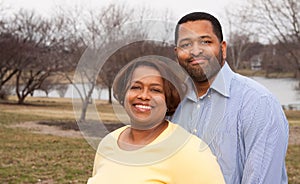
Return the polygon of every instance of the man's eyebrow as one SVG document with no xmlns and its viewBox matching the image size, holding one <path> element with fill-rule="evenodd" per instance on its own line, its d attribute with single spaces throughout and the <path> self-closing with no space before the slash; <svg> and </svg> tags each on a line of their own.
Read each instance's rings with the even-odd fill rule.
<svg viewBox="0 0 300 184">
<path fill-rule="evenodd" d="M 201 35 L 203 36 L 200 36 L 198 37 L 202 39 L 207 38 L 213 38 L 209 35 Z"/>
<path fill-rule="evenodd" d="M 211 36 L 207 35 L 202 35 L 196 38 L 198 39 L 202 39 L 209 38 L 213 38 Z M 190 38 L 187 38 L 189 37 L 185 38 L 179 39 L 179 43 L 185 41 L 190 41 L 194 39 Z"/>
</svg>

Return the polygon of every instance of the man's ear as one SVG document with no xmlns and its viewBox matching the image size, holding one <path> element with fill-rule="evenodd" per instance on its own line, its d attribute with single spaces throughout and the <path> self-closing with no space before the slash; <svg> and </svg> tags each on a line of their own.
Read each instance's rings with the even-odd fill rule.
<svg viewBox="0 0 300 184">
<path fill-rule="evenodd" d="M 178 47 L 176 45 L 174 48 L 174 52 L 176 59 L 177 62 L 178 54 Z"/>
<path fill-rule="evenodd" d="M 221 46 L 222 52 L 222 56 L 223 60 L 225 60 L 227 56 L 227 45 L 226 41 L 222 41 Z"/>
</svg>

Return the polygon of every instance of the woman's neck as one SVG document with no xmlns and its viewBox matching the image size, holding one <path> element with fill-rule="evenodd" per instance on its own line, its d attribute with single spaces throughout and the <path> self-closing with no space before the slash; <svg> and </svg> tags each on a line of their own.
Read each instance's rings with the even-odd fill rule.
<svg viewBox="0 0 300 184">
<path fill-rule="evenodd" d="M 131 150 L 135 150 L 140 148 L 151 143 L 153 141 L 168 127 L 168 121 L 164 120 L 163 122 L 156 126 L 150 129 L 144 130 L 139 129 L 135 129 L 130 127 L 124 130 L 120 135 L 118 139 L 118 144 L 120 148 L 126 150 L 130 151 Z"/>
</svg>

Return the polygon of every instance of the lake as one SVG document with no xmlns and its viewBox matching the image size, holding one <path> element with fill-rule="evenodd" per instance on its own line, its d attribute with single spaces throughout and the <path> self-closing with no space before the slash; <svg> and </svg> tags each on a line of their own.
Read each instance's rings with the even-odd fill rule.
<svg viewBox="0 0 300 184">
<path fill-rule="evenodd" d="M 298 85 L 299 81 L 295 79 L 291 78 L 278 78 L 280 79 L 274 78 L 255 77 L 251 77 L 251 78 L 265 86 L 268 89 L 276 96 L 282 105 L 295 104 L 300 104 L 300 92 L 299 90 L 295 90 Z"/>
<path fill-rule="evenodd" d="M 285 106 L 289 104 L 300 104 L 300 91 L 296 89 L 296 85 L 297 87 L 299 81 L 295 79 L 291 78 L 273 78 L 255 77 L 251 77 L 251 78 L 265 86 L 268 89 L 275 95 L 283 106 Z M 97 99 L 108 100 L 108 90 L 106 89 L 103 89 L 99 90 L 95 90 L 92 95 L 94 99 Z M 64 97 L 68 98 L 72 98 L 72 94 L 73 86 L 72 88 L 71 84 L 66 92 Z M 59 97 L 57 91 L 53 91 L 49 93 L 49 97 Z M 45 96 L 45 93 L 42 91 L 35 91 L 34 96 Z"/>
</svg>

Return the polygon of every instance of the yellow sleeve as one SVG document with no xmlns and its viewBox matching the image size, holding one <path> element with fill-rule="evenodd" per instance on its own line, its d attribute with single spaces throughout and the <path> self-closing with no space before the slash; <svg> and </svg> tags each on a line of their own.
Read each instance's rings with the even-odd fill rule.
<svg viewBox="0 0 300 184">
<path fill-rule="evenodd" d="M 97 172 L 97 169 L 99 166 L 100 161 L 103 159 L 101 155 L 97 152 L 96 151 L 94 162 L 92 176 L 95 176 Z"/>
</svg>

